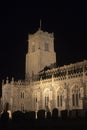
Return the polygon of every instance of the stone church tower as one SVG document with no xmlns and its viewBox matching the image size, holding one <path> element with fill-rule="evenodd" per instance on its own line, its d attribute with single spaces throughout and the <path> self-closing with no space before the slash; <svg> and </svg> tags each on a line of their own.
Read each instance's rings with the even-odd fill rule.
<svg viewBox="0 0 87 130">
<path fill-rule="evenodd" d="M 27 78 L 31 78 L 33 75 L 37 75 L 38 73 L 39 72 L 45 67 L 50 65 L 56 63 L 56 54 L 54 50 L 54 37 L 53 33 L 50 33 L 42 31 L 40 27 L 39 29 L 36 33 L 32 34 L 31 33 L 28 37 L 28 53 L 26 55 L 26 76 Z"/>
</svg>

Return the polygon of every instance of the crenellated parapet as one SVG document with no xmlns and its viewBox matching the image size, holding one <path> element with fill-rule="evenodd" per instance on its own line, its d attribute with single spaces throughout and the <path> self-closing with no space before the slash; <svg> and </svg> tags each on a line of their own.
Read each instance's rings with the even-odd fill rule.
<svg viewBox="0 0 87 130">
<path fill-rule="evenodd" d="M 27 81 L 23 80 L 17 80 L 19 81 L 15 80 L 14 80 L 13 76 L 11 80 L 10 81 L 8 77 L 5 79 L 7 80 L 2 80 L 2 86 L 5 86 L 3 85 L 8 86 L 12 86 L 10 85 L 19 86 L 25 86 L 31 84 Z"/>
<path fill-rule="evenodd" d="M 14 83 L 13 76 L 11 80 L 10 81 L 8 76 L 7 78 L 6 76 L 6 79 L 2 80 L 2 86 L 10 84 L 13 84 Z"/>
<path fill-rule="evenodd" d="M 79 77 L 83 76 L 83 74 L 87 75 L 87 60 L 83 60 L 85 61 L 74 63 L 75 64 L 65 65 L 61 67 L 55 68 L 54 68 L 50 70 L 50 69 L 46 71 L 41 72 L 39 75 L 41 77 L 43 78 L 41 79 L 47 79 L 52 77 L 53 74 L 55 76 L 53 77 L 58 77 L 60 81 L 61 80 L 69 78 Z"/>
<path fill-rule="evenodd" d="M 2 87 L 4 84 L 8 84 L 12 85 L 12 84 L 16 86 L 22 86 L 20 85 L 25 86 L 26 86 L 33 83 L 38 84 L 40 84 L 38 83 L 42 80 L 45 81 L 49 82 L 48 81 L 52 79 L 52 77 L 58 80 L 64 80 L 78 77 L 82 77 L 87 76 L 87 60 L 84 60 L 84 61 L 68 65 L 64 65 L 64 66 L 51 69 L 49 69 L 45 71 L 40 72 L 38 75 L 33 75 L 32 79 L 30 81 L 22 80 L 14 81 L 14 80 L 13 76 L 10 82 L 8 77 L 7 76 L 6 81 L 4 80 L 2 80 Z"/>
<path fill-rule="evenodd" d="M 32 34 L 30 34 L 28 35 L 28 39 L 32 39 L 34 37 L 38 37 L 40 35 L 44 37 L 44 36 L 50 38 L 54 38 L 54 33 L 49 33 L 45 31 L 45 33 L 43 30 L 39 29 L 36 33 Z"/>
</svg>

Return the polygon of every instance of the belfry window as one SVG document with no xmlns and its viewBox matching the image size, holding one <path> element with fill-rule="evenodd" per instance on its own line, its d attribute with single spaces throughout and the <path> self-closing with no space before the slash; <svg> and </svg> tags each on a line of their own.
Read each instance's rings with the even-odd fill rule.
<svg viewBox="0 0 87 130">
<path fill-rule="evenodd" d="M 49 51 L 49 48 L 48 43 L 45 43 L 45 51 Z"/>
</svg>

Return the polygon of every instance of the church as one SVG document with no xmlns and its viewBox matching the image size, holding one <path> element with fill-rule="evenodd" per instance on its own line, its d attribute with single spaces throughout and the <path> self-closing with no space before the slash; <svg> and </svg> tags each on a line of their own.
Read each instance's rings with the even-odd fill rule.
<svg viewBox="0 0 87 130">
<path fill-rule="evenodd" d="M 26 60 L 25 62 L 26 66 L 25 71 L 25 81 L 20 81 L 22 80 L 16 81 L 13 77 L 11 81 L 10 82 L 8 78 L 7 77 L 6 82 L 2 81 L 2 96 L 1 100 L 2 104 L 2 109 L 5 110 L 11 110 L 11 112 L 13 112 L 19 110 L 24 111 L 22 112 L 29 111 L 37 111 L 41 109 L 52 111 L 56 107 L 59 111 L 63 110 L 82 109 L 87 109 L 87 60 L 85 60 L 71 64 L 62 66 L 60 67 L 56 67 L 56 53 L 54 50 L 54 33 L 48 33 L 40 28 L 33 34 L 29 34 L 28 37 L 28 51 L 26 55 Z"/>
</svg>

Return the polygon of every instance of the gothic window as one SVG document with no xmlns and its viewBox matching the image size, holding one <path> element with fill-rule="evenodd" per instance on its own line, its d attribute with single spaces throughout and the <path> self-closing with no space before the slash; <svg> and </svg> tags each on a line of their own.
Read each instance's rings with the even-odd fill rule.
<svg viewBox="0 0 87 130">
<path fill-rule="evenodd" d="M 36 105 L 38 102 L 37 95 L 36 91 L 33 95 L 33 105 L 36 109 Z"/>
<path fill-rule="evenodd" d="M 48 43 L 45 43 L 45 51 L 49 51 L 49 48 Z"/>
<path fill-rule="evenodd" d="M 24 99 L 24 93 L 23 91 L 22 96 Z"/>
<path fill-rule="evenodd" d="M 60 105 L 62 108 L 62 94 L 60 97 Z"/>
<path fill-rule="evenodd" d="M 72 90 L 72 105 L 75 106 L 79 106 L 79 102 L 80 94 L 79 89 L 77 87 L 73 87 L 75 88 Z"/>
<path fill-rule="evenodd" d="M 22 97 L 22 91 L 21 93 L 21 99 Z"/>
<path fill-rule="evenodd" d="M 79 96 L 77 92 L 76 94 L 76 106 L 78 106 L 78 100 Z"/>
<path fill-rule="evenodd" d="M 48 106 L 49 98 L 48 96 L 45 96 L 45 107 L 47 107 Z"/>
<path fill-rule="evenodd" d="M 45 89 L 44 94 L 44 108 L 47 110 L 49 110 L 51 106 L 50 102 L 51 103 L 50 101 L 52 100 L 52 93 L 49 89 Z"/>
<path fill-rule="evenodd" d="M 37 103 L 37 97 L 35 96 L 34 98 L 34 102 Z"/>
<path fill-rule="evenodd" d="M 57 105 L 58 107 L 62 107 L 62 95 L 57 95 Z"/>
<path fill-rule="evenodd" d="M 57 96 L 57 105 L 59 108 L 59 96 Z"/>
<path fill-rule="evenodd" d="M 36 100 L 37 102 L 36 97 L 33 97 L 33 105 L 32 103 L 33 107 L 34 109 L 36 105 Z"/>
<path fill-rule="evenodd" d="M 34 91 L 33 96 L 33 104 L 32 104 L 34 109 L 37 110 L 39 109 L 40 95 L 40 91 L 36 90 L 38 91 Z"/>
<path fill-rule="evenodd" d="M 78 93 L 74 93 L 73 95 L 72 93 L 72 105 L 74 106 L 78 106 L 79 104 L 79 94 Z"/>
<path fill-rule="evenodd" d="M 73 107 L 75 105 L 74 94 L 72 94 L 72 101 Z"/>
<path fill-rule="evenodd" d="M 21 92 L 21 98 L 24 98 L 24 92 Z"/>
</svg>

